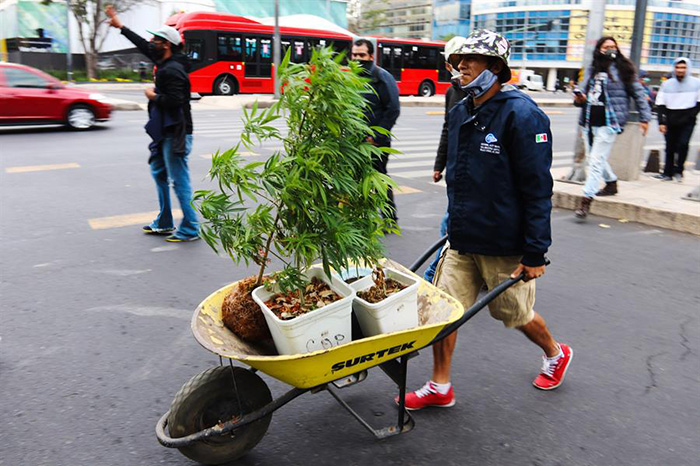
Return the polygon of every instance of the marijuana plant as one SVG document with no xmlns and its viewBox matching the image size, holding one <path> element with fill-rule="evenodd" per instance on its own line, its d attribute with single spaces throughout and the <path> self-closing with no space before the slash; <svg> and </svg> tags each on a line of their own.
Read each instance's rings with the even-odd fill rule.
<svg viewBox="0 0 700 466">
<path fill-rule="evenodd" d="M 244 110 L 244 129 L 239 143 L 231 149 L 214 155 L 209 175 L 218 185 L 218 190 L 196 191 L 194 203 L 205 220 L 201 235 L 215 251 L 224 250 L 235 263 L 258 264 L 257 285 L 261 284 L 270 257 L 274 256 L 284 263 L 284 268 L 273 275 L 282 292 L 298 291 L 301 300 L 305 285 L 303 271 L 320 259 L 328 276 L 331 268 L 338 270 L 346 268 L 351 263 L 375 264 L 383 254 L 381 238 L 386 232 L 396 232 L 396 224 L 382 217 L 390 217 L 386 191 L 392 181 L 372 168 L 372 158 L 394 150 L 372 146 L 365 139 L 375 131 L 388 133 L 381 128 L 368 126 L 363 113 L 366 103 L 362 94 L 372 90 L 357 63 L 342 64 L 344 54 L 335 54 L 331 48 L 315 49 L 308 64 L 291 64 L 288 50 L 277 72 L 283 91 L 280 100 L 268 109 L 261 109 L 255 104 L 249 112 Z M 273 140 L 281 140 L 284 149 L 276 152 L 265 162 L 245 162 L 240 152 L 241 146 L 252 149 L 256 142 L 264 143 Z M 272 123 L 284 116 L 289 133 L 284 137 Z"/>
</svg>

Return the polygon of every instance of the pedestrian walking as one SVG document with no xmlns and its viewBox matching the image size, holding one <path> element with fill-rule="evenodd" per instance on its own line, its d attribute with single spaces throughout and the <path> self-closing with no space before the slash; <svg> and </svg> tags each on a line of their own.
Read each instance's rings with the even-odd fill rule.
<svg viewBox="0 0 700 466">
<path fill-rule="evenodd" d="M 363 67 L 363 73 L 370 79 L 369 83 L 374 92 L 368 92 L 363 95 L 365 99 L 369 104 L 365 109 L 365 116 L 370 126 L 377 126 L 390 131 L 393 127 L 400 114 L 399 93 L 397 84 L 393 76 L 388 72 L 374 63 L 374 46 L 370 40 L 359 38 L 352 44 L 351 59 L 356 61 Z M 374 136 L 368 136 L 367 141 L 379 147 L 391 147 L 391 137 L 375 131 Z M 374 159 L 374 168 L 382 174 L 387 174 L 388 154 L 384 153 L 379 157 Z M 387 194 L 393 221 L 398 222 L 396 207 L 393 194 L 393 189 L 389 188 Z"/>
<path fill-rule="evenodd" d="M 445 66 L 452 76 L 450 87 L 447 89 L 445 97 L 445 114 L 437 153 L 434 165 L 433 180 L 436 183 L 443 179 L 442 173 L 446 165 L 448 141 L 448 123 L 447 116 L 452 107 L 467 96 L 466 92 L 461 89 L 461 75 L 457 69 L 460 56 L 453 53 L 464 44 L 467 38 L 460 36 L 456 36 L 449 40 L 445 45 L 444 53 L 445 61 Z M 436 254 L 436 256 L 424 273 L 424 279 L 432 283 L 437 265 L 442 251 L 442 247 Z M 441 238 L 447 234 L 447 226 L 449 215 L 447 211 L 441 220 L 440 231 Z M 451 60 L 455 62 L 453 67 Z"/>
<path fill-rule="evenodd" d="M 624 129 L 629 113 L 628 102 L 630 98 L 634 99 L 640 113 L 641 131 L 646 135 L 651 115 L 646 93 L 636 77 L 636 71 L 632 62 L 620 53 L 617 43 L 613 37 L 602 37 L 597 43 L 593 53 L 593 61 L 591 66 L 586 72 L 582 82 L 583 90 L 574 90 L 574 105 L 582 108 L 579 123 L 583 128 L 584 145 L 589 166 L 588 174 L 583 190 L 583 196 L 580 206 L 575 212 L 576 218 L 585 219 L 595 196 L 610 196 L 618 193 L 617 178 L 608 161 L 612 148 L 617 137 Z M 601 181 L 605 181 L 605 186 L 601 189 Z"/>
<path fill-rule="evenodd" d="M 145 234 L 168 235 L 165 241 L 174 242 L 192 241 L 199 239 L 199 224 L 196 213 L 192 205 L 192 190 L 187 158 L 191 150 L 193 139 L 193 128 L 190 104 L 189 60 L 181 51 L 182 38 L 175 28 L 165 25 L 154 31 L 149 31 L 153 36 L 150 43 L 123 25 L 113 8 L 110 4 L 106 9 L 110 25 L 120 30 L 122 35 L 134 44 L 140 52 L 156 64 L 155 87 L 144 90 L 148 101 L 149 120 L 146 126 L 146 131 L 152 139 L 149 149 L 151 154 L 148 162 L 157 188 L 160 210 L 155 220 L 142 228 Z M 171 210 L 170 191 L 170 179 L 184 215 L 183 219 L 176 231 Z"/>
<path fill-rule="evenodd" d="M 487 30 L 475 30 L 455 53 L 461 57 L 458 67 L 467 97 L 456 104 L 448 114 L 448 148 L 446 170 L 449 220 L 448 227 L 449 247 L 443 251 L 434 279 L 436 286 L 458 299 L 467 308 L 475 302 L 483 283 L 491 289 L 503 280 L 524 274 L 526 278 L 507 290 L 489 305 L 490 314 L 509 328 L 517 328 L 544 351 L 542 370 L 533 383 L 536 388 L 549 391 L 561 385 L 572 358 L 572 348 L 553 339 L 543 319 L 533 308 L 535 300 L 535 280 L 545 273 L 545 255 L 551 243 L 550 215 L 553 180 L 550 171 L 552 159 L 552 140 L 549 120 L 529 96 L 506 84 L 511 77 L 508 61 L 511 44 L 500 34 Z M 413 410 L 432 406 L 447 407 L 455 405 L 456 398 L 451 382 L 451 364 L 458 334 L 454 333 L 433 346 L 433 377 L 420 389 L 406 395 L 406 408 Z"/>
<path fill-rule="evenodd" d="M 656 178 L 666 181 L 675 180 L 682 183 L 684 165 L 688 154 L 689 144 L 700 108 L 700 80 L 691 76 L 692 62 L 687 57 L 680 57 L 674 61 L 673 75 L 661 85 L 656 100 L 659 130 L 665 136 L 666 148 L 665 166 L 662 174 L 655 175 Z"/>
</svg>

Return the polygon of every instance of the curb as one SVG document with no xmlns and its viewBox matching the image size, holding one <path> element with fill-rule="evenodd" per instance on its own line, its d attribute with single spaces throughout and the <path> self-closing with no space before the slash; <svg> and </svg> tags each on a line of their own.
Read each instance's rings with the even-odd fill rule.
<svg viewBox="0 0 700 466">
<path fill-rule="evenodd" d="M 110 102 L 113 106 L 113 111 L 130 111 L 143 110 L 142 105 L 136 102 L 126 101 L 120 101 L 118 102 Z"/>
<path fill-rule="evenodd" d="M 591 214 L 614 219 L 625 219 L 634 222 L 700 236 L 700 217 L 682 213 L 657 209 L 621 202 L 607 198 L 596 198 L 591 207 Z M 573 210 L 577 208 L 583 196 L 559 191 L 554 191 L 552 199 L 553 207 Z"/>
</svg>

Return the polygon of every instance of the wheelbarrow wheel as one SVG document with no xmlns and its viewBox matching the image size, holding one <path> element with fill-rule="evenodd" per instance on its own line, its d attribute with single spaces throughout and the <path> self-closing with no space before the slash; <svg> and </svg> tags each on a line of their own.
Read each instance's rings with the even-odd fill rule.
<svg viewBox="0 0 700 466">
<path fill-rule="evenodd" d="M 172 403 L 168 420 L 168 429 L 171 437 L 178 438 L 192 434 L 239 416 L 256 411 L 272 401 L 272 396 L 265 382 L 253 372 L 239 367 L 219 366 L 207 370 L 193 377 L 177 393 Z M 271 414 L 224 435 L 211 437 L 179 449 L 182 454 L 195 461 L 205 464 L 216 465 L 233 461 L 244 455 L 258 444 L 265 434 L 271 421 Z"/>
</svg>

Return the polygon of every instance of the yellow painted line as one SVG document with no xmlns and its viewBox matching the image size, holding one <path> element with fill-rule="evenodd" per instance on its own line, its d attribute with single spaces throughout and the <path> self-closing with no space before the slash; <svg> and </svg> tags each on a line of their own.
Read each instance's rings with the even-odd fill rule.
<svg viewBox="0 0 700 466">
<path fill-rule="evenodd" d="M 546 111 L 545 114 L 548 115 L 560 115 L 565 113 L 561 111 L 560 111 Z"/>
<path fill-rule="evenodd" d="M 399 186 L 395 189 L 394 193 L 398 195 L 407 194 L 411 194 L 423 192 L 421 190 L 417 189 L 407 186 Z"/>
<path fill-rule="evenodd" d="M 9 167 L 5 169 L 6 173 L 21 173 L 42 171 L 57 170 L 65 169 L 80 168 L 80 165 L 77 163 L 68 163 L 64 164 L 53 164 L 41 165 L 29 166 Z"/>
<path fill-rule="evenodd" d="M 440 115 L 444 115 L 444 111 L 428 111 L 427 110 L 426 115 L 432 115 L 436 116 Z"/>
<path fill-rule="evenodd" d="M 159 212 L 157 211 L 153 211 L 151 212 L 137 213 L 89 219 L 88 222 L 90 226 L 93 230 L 98 230 L 138 225 L 146 225 L 151 223 L 157 216 Z M 178 219 L 182 218 L 182 212 L 178 209 L 174 209 L 172 211 L 174 219 Z"/>
<path fill-rule="evenodd" d="M 213 154 L 201 154 L 200 157 L 206 159 L 212 159 Z"/>
</svg>

